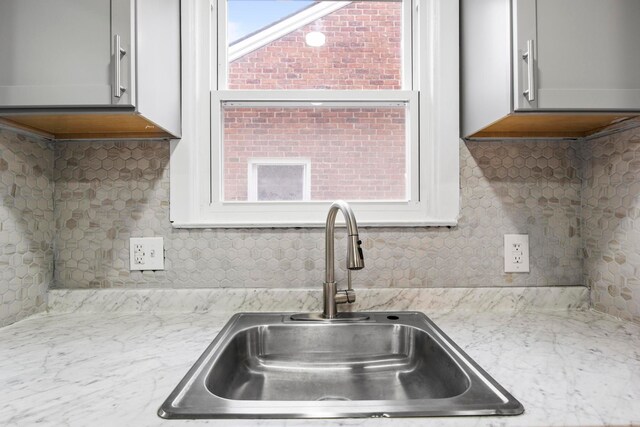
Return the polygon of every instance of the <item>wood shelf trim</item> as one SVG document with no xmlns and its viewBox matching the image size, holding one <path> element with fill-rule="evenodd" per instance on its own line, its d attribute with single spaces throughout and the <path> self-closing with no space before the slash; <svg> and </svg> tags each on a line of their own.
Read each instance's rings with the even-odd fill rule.
<svg viewBox="0 0 640 427">
<path fill-rule="evenodd" d="M 31 132 L 52 136 L 56 139 L 80 139 L 151 138 L 155 139 L 166 138 L 173 138 L 173 136 L 152 122 L 139 115 L 133 113 L 105 114 L 91 113 L 87 114 L 81 113 L 59 114 L 37 114 L 3 115 L 0 119 L 3 123 Z"/>
<path fill-rule="evenodd" d="M 468 138 L 583 138 L 601 131 L 611 126 L 619 124 L 629 119 L 640 116 L 640 113 L 608 113 L 604 114 L 598 113 L 515 113 L 504 117 L 470 136 Z"/>
</svg>

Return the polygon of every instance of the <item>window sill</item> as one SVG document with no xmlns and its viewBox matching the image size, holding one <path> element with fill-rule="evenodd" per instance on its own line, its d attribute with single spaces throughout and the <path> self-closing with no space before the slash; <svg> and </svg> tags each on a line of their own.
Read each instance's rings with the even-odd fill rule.
<svg viewBox="0 0 640 427">
<path fill-rule="evenodd" d="M 257 229 L 262 228 L 325 228 L 325 222 L 320 223 L 316 222 L 284 222 L 255 224 L 237 223 L 203 222 L 195 222 L 172 221 L 172 227 L 177 229 L 184 228 L 188 229 L 209 228 L 240 229 L 253 228 Z M 458 223 L 457 219 L 451 220 L 440 220 L 415 222 L 411 221 L 401 222 L 358 222 L 358 227 L 392 228 L 395 227 L 444 227 L 442 226 L 455 227 Z M 337 223 L 341 223 L 340 218 Z"/>
</svg>

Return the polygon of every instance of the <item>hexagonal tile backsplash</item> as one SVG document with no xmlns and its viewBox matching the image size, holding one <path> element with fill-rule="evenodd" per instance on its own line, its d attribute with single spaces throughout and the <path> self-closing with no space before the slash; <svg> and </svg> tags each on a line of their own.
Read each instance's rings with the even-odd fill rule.
<svg viewBox="0 0 640 427">
<path fill-rule="evenodd" d="M 322 230 L 175 230 L 168 224 L 169 152 L 166 142 L 127 141 L 121 142 L 66 142 L 51 144 L 0 129 L 0 326 L 45 309 L 47 288 L 130 287 L 320 287 L 324 270 Z M 640 323 L 640 230 L 637 226 L 640 213 L 640 127 L 597 139 L 576 142 L 556 141 L 470 142 L 460 145 L 462 201 L 460 225 L 454 228 L 366 228 L 362 230 L 367 268 L 354 274 L 356 287 L 548 286 L 585 284 L 591 287 L 594 308 Z M 133 236 L 164 236 L 167 250 L 167 270 L 160 272 L 128 272 L 128 237 Z M 506 233 L 530 234 L 532 270 L 530 274 L 502 274 L 502 236 Z M 338 235 L 338 258 L 343 257 L 344 237 Z M 345 277 L 339 258 L 337 277 Z M 55 246 L 55 283 L 53 276 Z"/>
<path fill-rule="evenodd" d="M 321 229 L 302 230 L 290 229 L 203 230 L 173 229 L 169 222 L 169 147 L 167 143 L 142 141 L 102 142 L 60 142 L 55 144 L 55 199 L 56 245 L 55 286 L 63 288 L 136 287 L 320 287 L 324 276 L 324 235 Z M 577 285 L 582 283 L 579 164 L 576 141 L 518 141 L 514 142 L 469 142 L 461 145 L 461 188 L 462 206 L 459 226 L 454 228 L 365 228 L 361 231 L 367 267 L 353 275 L 355 287 L 432 287 Z M 128 272 L 128 239 L 133 236 L 161 236 L 165 238 L 166 270 L 158 272 Z M 531 274 L 503 274 L 503 236 L 506 232 L 530 234 Z M 345 276 L 343 262 L 345 241 L 338 232 L 336 275 L 340 281 Z"/>
<path fill-rule="evenodd" d="M 584 173 L 582 192 L 583 201 L 584 241 L 584 268 L 585 282 L 591 289 L 592 303 L 595 309 L 626 319 L 640 322 L 640 127 L 605 137 L 587 141 L 582 148 L 584 160 Z"/>
<path fill-rule="evenodd" d="M 53 275 L 53 179 L 52 175 L 53 149 L 48 143 L 0 129 L 0 326 L 7 325 L 34 313 L 44 310 L 46 303 L 46 293 Z"/>
</svg>

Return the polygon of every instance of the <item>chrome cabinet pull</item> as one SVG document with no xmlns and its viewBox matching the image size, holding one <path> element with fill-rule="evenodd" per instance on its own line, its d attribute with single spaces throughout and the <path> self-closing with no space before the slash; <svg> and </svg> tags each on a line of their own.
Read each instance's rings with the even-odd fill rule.
<svg viewBox="0 0 640 427">
<path fill-rule="evenodd" d="M 126 91 L 126 88 L 121 85 L 121 60 L 124 55 L 126 55 L 126 51 L 121 47 L 121 40 L 119 35 L 115 35 L 114 38 L 114 74 L 113 97 L 120 98 L 122 94 Z"/>
<path fill-rule="evenodd" d="M 523 93 L 529 102 L 535 101 L 535 96 L 536 88 L 535 90 L 534 61 L 534 40 L 527 40 L 527 51 L 522 55 L 522 59 L 527 62 L 527 89 Z"/>
</svg>

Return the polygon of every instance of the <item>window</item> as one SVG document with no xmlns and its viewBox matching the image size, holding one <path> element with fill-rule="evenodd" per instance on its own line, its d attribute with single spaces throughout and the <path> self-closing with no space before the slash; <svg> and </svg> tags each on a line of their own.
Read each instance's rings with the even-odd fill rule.
<svg viewBox="0 0 640 427">
<path fill-rule="evenodd" d="M 198 0 L 193 4 L 183 4 L 183 140 L 172 142 L 171 219 L 176 227 L 216 226 L 229 227 L 258 226 L 323 226 L 328 203 L 341 198 L 351 203 L 362 225 L 455 225 L 458 212 L 458 180 L 457 1 L 442 0 L 369 0 L 347 1 L 212 0 L 211 4 Z"/>
<path fill-rule="evenodd" d="M 225 179 L 225 186 L 227 190 L 225 194 L 225 200 L 274 201 L 299 201 L 310 200 L 310 163 L 308 159 L 283 158 L 271 158 L 267 159 L 250 159 L 248 167 L 248 183 L 246 197 L 237 191 L 236 179 Z"/>
</svg>

